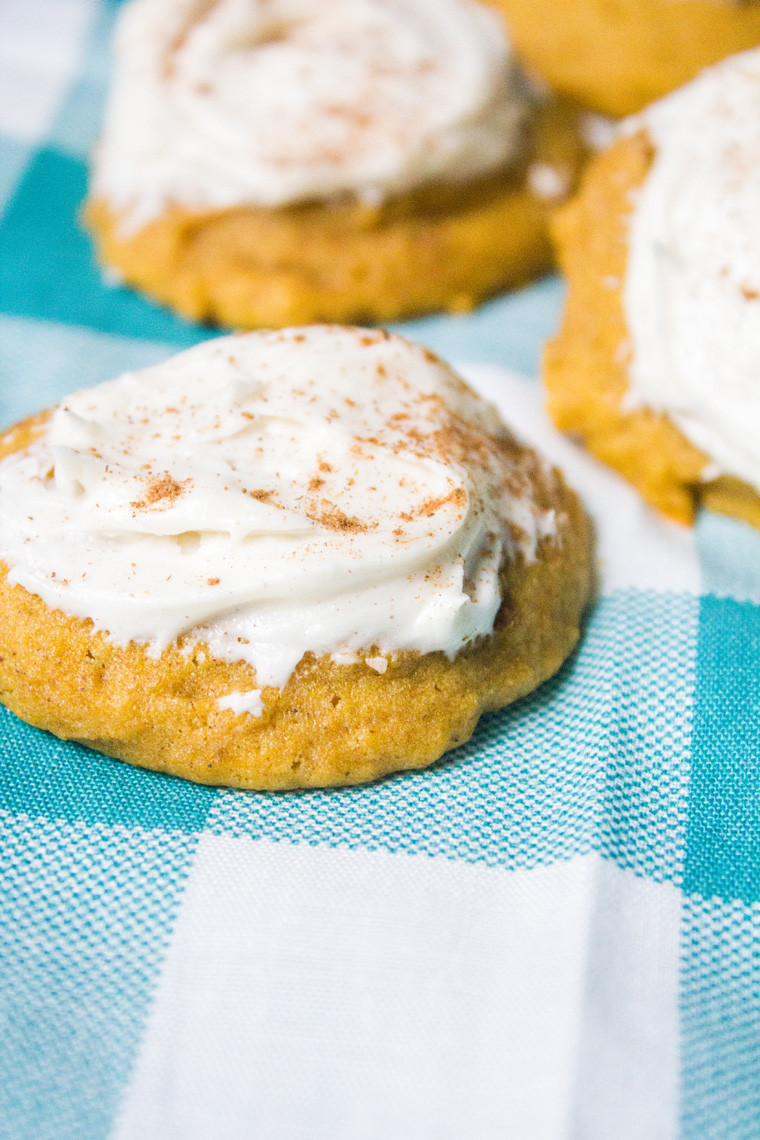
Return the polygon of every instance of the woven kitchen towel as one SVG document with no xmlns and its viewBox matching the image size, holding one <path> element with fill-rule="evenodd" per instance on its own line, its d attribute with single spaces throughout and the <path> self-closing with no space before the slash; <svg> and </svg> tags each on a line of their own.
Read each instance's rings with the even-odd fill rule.
<svg viewBox="0 0 760 1140">
<path fill-rule="evenodd" d="M 579 650 L 557 678 L 517 706 L 484 720 L 473 740 L 432 769 L 358 789 L 285 795 L 249 794 L 203 788 L 130 768 L 33 730 L 0 711 L 0 1136 L 14 1140 L 556 1140 L 757 1139 L 760 1121 L 760 534 L 707 514 L 692 533 L 660 521 L 620 480 L 556 435 L 545 420 L 535 376 L 540 345 L 556 320 L 561 287 L 551 280 L 461 318 L 436 318 L 399 326 L 456 361 L 514 425 L 564 467 L 596 520 L 601 591 Z M 5 424 L 71 390 L 157 360 L 210 334 L 101 279 L 76 219 L 102 103 L 115 5 L 104 0 L 5 0 L 0 9 L 0 418 Z"/>
</svg>

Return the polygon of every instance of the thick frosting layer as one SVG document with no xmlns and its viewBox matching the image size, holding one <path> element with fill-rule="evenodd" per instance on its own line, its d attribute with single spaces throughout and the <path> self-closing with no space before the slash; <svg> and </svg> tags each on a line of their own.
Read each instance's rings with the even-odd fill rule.
<svg viewBox="0 0 760 1140">
<path fill-rule="evenodd" d="M 645 127 L 657 149 L 652 168 L 636 200 L 630 228 L 629 261 L 624 290 L 625 313 L 631 336 L 630 402 L 667 413 L 684 435 L 712 459 L 703 476 L 711 479 L 721 472 L 737 476 L 760 491 L 760 148 L 760 49 L 738 55 L 702 74 L 696 81 L 656 104 L 625 126 L 628 131 Z"/>
<path fill-rule="evenodd" d="M 173 202 L 200 209 L 246 205 L 277 206 L 302 200 L 352 192 L 373 202 L 437 179 L 461 181 L 505 165 L 516 151 L 527 98 L 513 62 L 501 18 L 473 0 L 227 0 L 132 0 L 123 15 L 118 36 L 115 76 L 95 164 L 92 194 L 105 196 L 132 227 L 144 224 Z"/>
<path fill-rule="evenodd" d="M 451 657 L 472 639 L 491 632 L 500 601 L 499 569 L 503 559 L 519 550 L 532 559 L 538 540 L 554 532 L 554 512 L 540 512 L 531 502 L 522 450 L 504 446 L 511 439 L 496 413 L 426 349 L 387 333 L 323 326 L 220 338 L 195 347 L 162 364 L 74 394 L 58 407 L 39 441 L 0 462 L 0 558 L 10 566 L 10 580 L 39 595 L 47 605 L 90 619 L 118 642 L 148 642 L 156 653 L 184 634 L 224 659 L 249 661 L 256 669 L 258 685 L 282 685 L 307 651 L 345 661 L 368 655 L 371 667 L 384 672 L 386 656 L 402 650 L 443 651 Z"/>
</svg>

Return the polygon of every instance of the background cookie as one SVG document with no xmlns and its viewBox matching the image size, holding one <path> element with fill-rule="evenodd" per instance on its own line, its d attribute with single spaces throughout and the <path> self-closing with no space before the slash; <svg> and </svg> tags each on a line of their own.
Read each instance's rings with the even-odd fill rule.
<svg viewBox="0 0 760 1140">
<path fill-rule="evenodd" d="M 760 6 L 756 2 L 736 3 L 731 0 L 537 0 L 496 0 L 496 6 L 506 15 L 517 52 L 560 92 L 601 113 L 620 117 L 641 110 L 645 105 L 694 78 L 702 68 L 760 43 Z"/>
<path fill-rule="evenodd" d="M 342 0 L 327 7 L 250 4 L 244 9 L 223 0 L 200 13 L 188 0 L 134 0 L 123 15 L 112 94 L 94 164 L 86 217 L 103 263 L 131 283 L 186 316 L 238 327 L 274 327 L 317 320 L 388 320 L 432 309 L 464 310 L 499 289 L 525 283 L 551 266 L 547 213 L 570 192 L 584 156 L 575 113 L 553 98 L 539 106 L 512 58 L 504 27 L 493 12 L 469 0 L 415 0 L 403 14 L 383 4 Z"/>
<path fill-rule="evenodd" d="M 625 134 L 591 164 L 581 192 L 557 219 L 556 234 L 569 285 L 561 330 L 545 351 L 545 375 L 551 414 L 559 427 L 578 435 L 589 449 L 628 478 L 654 506 L 678 521 L 691 522 L 697 501 L 760 526 L 760 509 L 757 435 L 760 421 L 755 378 L 758 347 L 757 299 L 760 294 L 760 256 L 753 219 L 760 174 L 757 96 L 760 52 L 754 51 L 724 62 L 629 124 Z"/>
</svg>

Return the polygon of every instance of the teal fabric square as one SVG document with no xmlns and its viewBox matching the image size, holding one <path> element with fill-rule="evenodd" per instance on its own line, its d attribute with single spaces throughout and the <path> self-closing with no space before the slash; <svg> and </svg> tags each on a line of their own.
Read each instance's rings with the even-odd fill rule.
<svg viewBox="0 0 760 1140">
<path fill-rule="evenodd" d="M 760 782 L 757 775 L 760 758 L 760 606 L 707 595 L 701 600 L 697 654 L 697 666 L 684 885 L 684 891 L 707 898 L 739 899 L 747 903 L 760 902 Z"/>
<path fill-rule="evenodd" d="M 92 247 L 78 219 L 86 188 L 86 169 L 82 161 L 42 148 L 27 169 L 0 223 L 0 264 L 4 265 L 0 281 L 0 311 L 7 314 L 84 326 L 103 332 L 167 342 L 176 348 L 192 345 L 203 337 L 198 327 L 147 301 L 124 287 L 107 285 L 95 263 Z"/>
<path fill-rule="evenodd" d="M 682 1084 L 681 1140 L 755 1140 L 760 1136 L 760 920 L 760 906 L 694 897 L 685 899 L 681 938 L 682 963 L 680 996 Z"/>
<path fill-rule="evenodd" d="M 89 825 L 109 824 L 192 834 L 202 830 L 215 795 L 215 789 L 195 785 L 177 778 L 149 772 L 102 756 L 83 746 L 59 740 L 50 734 L 28 726 L 0 705 L 0 808 L 15 815 L 85 823 Z"/>
</svg>

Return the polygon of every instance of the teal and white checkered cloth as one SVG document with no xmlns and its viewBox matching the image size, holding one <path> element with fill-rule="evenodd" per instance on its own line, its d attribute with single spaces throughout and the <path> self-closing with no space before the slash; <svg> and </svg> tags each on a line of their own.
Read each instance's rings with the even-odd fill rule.
<svg viewBox="0 0 760 1140">
<path fill-rule="evenodd" d="M 436 318 L 399 326 L 457 362 L 515 425 L 563 465 L 596 519 L 601 592 L 579 651 L 556 679 L 517 706 L 484 719 L 473 740 L 434 768 L 358 789 L 283 795 L 225 792 L 139 771 L 37 732 L 0 709 L 0 1136 L 5 1140 L 358 1140 L 758 1140 L 760 1132 L 760 534 L 707 514 L 692 533 L 661 522 L 623 483 L 555 434 L 545 421 L 535 377 L 541 342 L 556 323 L 561 289 L 550 280 L 463 318 Z M 108 44 L 117 5 L 105 0 L 0 0 L 0 420 L 6 424 L 70 391 L 163 358 L 209 334 L 102 280 L 77 220 L 109 66 Z"/>
</svg>

